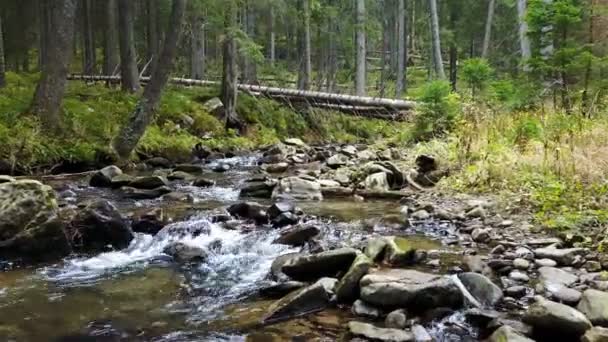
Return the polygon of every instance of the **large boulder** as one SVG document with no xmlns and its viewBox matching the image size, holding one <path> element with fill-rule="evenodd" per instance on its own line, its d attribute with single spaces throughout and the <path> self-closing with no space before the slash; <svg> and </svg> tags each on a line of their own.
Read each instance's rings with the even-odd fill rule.
<svg viewBox="0 0 608 342">
<path fill-rule="evenodd" d="M 262 205 L 255 202 L 242 202 L 240 203 L 234 204 L 227 208 L 227 211 L 233 216 L 244 219 L 248 219 L 256 221 L 258 223 L 267 223 L 268 217 L 266 211 L 266 207 Z"/>
<path fill-rule="evenodd" d="M 358 254 L 346 274 L 341 279 L 336 286 L 335 292 L 339 301 L 343 302 L 352 301 L 358 296 L 359 290 L 359 282 L 362 277 L 368 273 L 369 269 L 373 266 L 373 262 L 364 254 Z"/>
<path fill-rule="evenodd" d="M 110 246 L 116 249 L 121 249 L 126 248 L 134 237 L 126 219 L 121 215 L 113 204 L 105 200 L 97 200 L 78 212 L 71 222 L 70 227 L 72 239 L 72 245 L 74 249 L 85 252 L 96 252 L 108 250 Z"/>
<path fill-rule="evenodd" d="M 488 342 L 533 342 L 535 341 L 522 335 L 515 330 L 511 327 L 507 325 L 503 325 L 503 326 L 499 328 L 489 337 Z"/>
<path fill-rule="evenodd" d="M 168 245 L 163 249 L 163 253 L 164 253 L 172 257 L 177 261 L 186 263 L 191 262 L 202 262 L 207 258 L 207 254 L 204 249 L 181 242 L 175 242 Z"/>
<path fill-rule="evenodd" d="M 535 249 L 534 252 L 536 258 L 541 259 L 545 258 L 554 260 L 561 265 L 568 266 L 572 265 L 576 257 L 580 255 L 584 255 L 586 252 L 586 250 L 582 248 L 568 248 L 560 249 L 553 245 L 548 247 Z"/>
<path fill-rule="evenodd" d="M 272 305 L 267 313 L 262 320 L 262 324 L 269 324 L 291 319 L 324 310 L 330 304 L 330 295 L 327 291 L 323 283 L 321 281 L 297 291 L 279 300 Z"/>
<path fill-rule="evenodd" d="M 318 181 L 312 179 L 300 177 L 288 177 L 280 180 L 272 195 L 273 199 L 284 198 L 288 198 L 298 200 L 322 200 L 323 196 L 321 192 L 321 187 Z"/>
<path fill-rule="evenodd" d="M 459 274 L 458 277 L 461 282 L 471 295 L 481 304 L 486 307 L 490 307 L 496 305 L 503 298 L 503 294 L 502 290 L 489 279 L 481 274 L 470 272 Z"/>
<path fill-rule="evenodd" d="M 416 311 L 422 311 L 433 308 L 440 307 L 460 307 L 463 303 L 463 297 L 462 293 L 455 283 L 448 277 L 425 273 L 413 270 L 399 269 L 389 269 L 371 273 L 363 277 L 360 282 L 361 290 L 361 299 L 371 304 L 384 308 L 407 308 Z"/>
<path fill-rule="evenodd" d="M 241 186 L 239 197 L 265 198 L 271 198 L 274 190 L 277 184 L 276 180 L 269 179 L 265 178 L 254 178 L 252 179 L 246 180 L 242 187 Z"/>
<path fill-rule="evenodd" d="M 296 256 L 286 261 L 282 266 L 282 272 L 291 278 L 295 280 L 307 281 L 317 279 L 326 276 L 335 276 L 338 272 L 347 270 L 357 255 L 357 250 L 350 248 L 342 248 L 304 256 Z"/>
<path fill-rule="evenodd" d="M 110 165 L 94 173 L 89 181 L 89 185 L 95 187 L 112 187 L 112 179 L 117 176 L 123 174 L 122 170 L 116 166 Z"/>
<path fill-rule="evenodd" d="M 547 300 L 541 297 L 537 297 L 537 302 L 531 305 L 525 313 L 522 320 L 533 327 L 534 334 L 545 338 L 552 337 L 565 340 L 572 339 L 579 339 L 592 325 L 585 315 L 579 311 L 566 305 Z"/>
<path fill-rule="evenodd" d="M 410 332 L 406 332 L 405 330 L 389 328 L 380 328 L 368 323 L 352 321 L 348 323 L 348 330 L 351 335 L 355 337 L 361 337 L 367 340 L 389 342 L 405 342 L 414 341 L 415 339 L 414 335 Z"/>
<path fill-rule="evenodd" d="M 135 232 L 154 235 L 158 233 L 167 223 L 168 220 L 165 217 L 163 208 L 155 208 L 140 215 L 134 218 L 132 222 L 132 230 Z"/>
<path fill-rule="evenodd" d="M 275 243 L 294 246 L 303 246 L 309 241 L 320 233 L 320 230 L 316 226 L 312 225 L 302 225 L 293 227 L 281 232 L 281 235 L 273 242 Z"/>
<path fill-rule="evenodd" d="M 608 327 L 608 293 L 592 289 L 589 289 L 583 292 L 580 302 L 578 304 L 577 309 L 581 312 L 586 315 L 589 320 L 595 325 L 606 327 Z"/>
</svg>

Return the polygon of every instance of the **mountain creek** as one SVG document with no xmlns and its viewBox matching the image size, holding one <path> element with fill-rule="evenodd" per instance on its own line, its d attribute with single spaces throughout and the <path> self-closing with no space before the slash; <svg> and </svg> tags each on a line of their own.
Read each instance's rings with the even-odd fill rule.
<svg viewBox="0 0 608 342">
<path fill-rule="evenodd" d="M 411 166 L 396 148 L 376 150 L 360 145 L 309 146 L 295 138 L 244 156 L 214 156 L 204 150 L 192 164 L 173 165 L 167 159 L 153 158 L 124 173 L 114 166 L 86 174 L 21 178 L 0 177 L 0 339 L 8 341 L 476 341 L 607 341 L 608 332 L 608 280 L 603 270 L 608 264 L 603 255 L 534 229 L 528 213 L 504 214 L 490 197 L 450 196 L 433 191 L 433 185 L 446 174 L 432 156 L 418 156 Z"/>
</svg>

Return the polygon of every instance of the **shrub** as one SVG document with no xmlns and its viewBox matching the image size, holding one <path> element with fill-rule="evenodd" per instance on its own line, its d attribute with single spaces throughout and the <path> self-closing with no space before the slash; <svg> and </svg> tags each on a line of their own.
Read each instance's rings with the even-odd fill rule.
<svg viewBox="0 0 608 342">
<path fill-rule="evenodd" d="M 486 59 L 478 58 L 472 58 L 464 61 L 462 68 L 462 74 L 464 79 L 469 85 L 471 89 L 472 96 L 475 100 L 477 92 L 483 90 L 494 72 L 493 68 L 491 67 Z"/>
<path fill-rule="evenodd" d="M 416 116 L 412 137 L 415 141 L 425 140 L 444 135 L 452 130 L 455 126 L 458 120 L 460 112 L 460 104 L 458 96 L 451 92 L 451 88 L 449 83 L 445 81 L 434 81 L 427 84 L 423 89 L 419 100 L 421 104 Z"/>
</svg>

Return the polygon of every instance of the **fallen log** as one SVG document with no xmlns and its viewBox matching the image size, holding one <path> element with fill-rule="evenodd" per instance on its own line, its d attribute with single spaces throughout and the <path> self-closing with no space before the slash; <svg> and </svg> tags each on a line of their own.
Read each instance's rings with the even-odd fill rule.
<svg viewBox="0 0 608 342">
<path fill-rule="evenodd" d="M 269 97 L 278 96 L 296 97 L 310 100 L 316 102 L 322 102 L 341 105 L 361 106 L 374 107 L 382 107 L 392 111 L 411 110 L 415 108 L 415 102 L 411 101 L 384 98 L 356 96 L 350 95 L 329 93 L 314 91 L 307 91 L 295 89 L 271 87 L 255 85 L 240 84 L 236 86 L 241 90 L 255 93 L 259 93 Z M 120 82 L 120 76 L 100 76 L 78 75 L 70 75 L 67 80 L 75 80 L 93 82 L 101 81 L 106 82 Z M 173 78 L 169 81 L 173 84 L 189 86 L 213 86 L 220 84 L 216 81 L 199 80 L 182 78 Z M 140 82 L 145 83 L 149 82 L 149 77 L 141 77 Z"/>
</svg>

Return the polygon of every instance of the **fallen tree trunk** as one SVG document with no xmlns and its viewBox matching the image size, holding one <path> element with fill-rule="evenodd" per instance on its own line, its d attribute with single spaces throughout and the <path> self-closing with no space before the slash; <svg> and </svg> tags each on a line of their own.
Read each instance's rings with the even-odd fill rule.
<svg viewBox="0 0 608 342">
<path fill-rule="evenodd" d="M 381 107 L 391 111 L 411 110 L 415 108 L 415 102 L 403 100 L 338 94 L 313 91 L 307 91 L 295 89 L 271 87 L 254 85 L 239 84 L 238 89 L 244 91 L 261 94 L 265 96 L 272 97 L 282 96 L 309 100 L 311 104 L 315 103 L 321 103 L 341 105 L 372 107 Z M 77 75 L 69 75 L 68 80 L 75 80 L 93 82 L 120 82 L 120 76 L 99 76 Z M 219 85 L 219 82 L 181 78 L 173 78 L 169 80 L 173 84 L 189 86 L 214 86 Z M 142 77 L 140 81 L 145 84 L 149 81 L 149 77 Z"/>
</svg>

